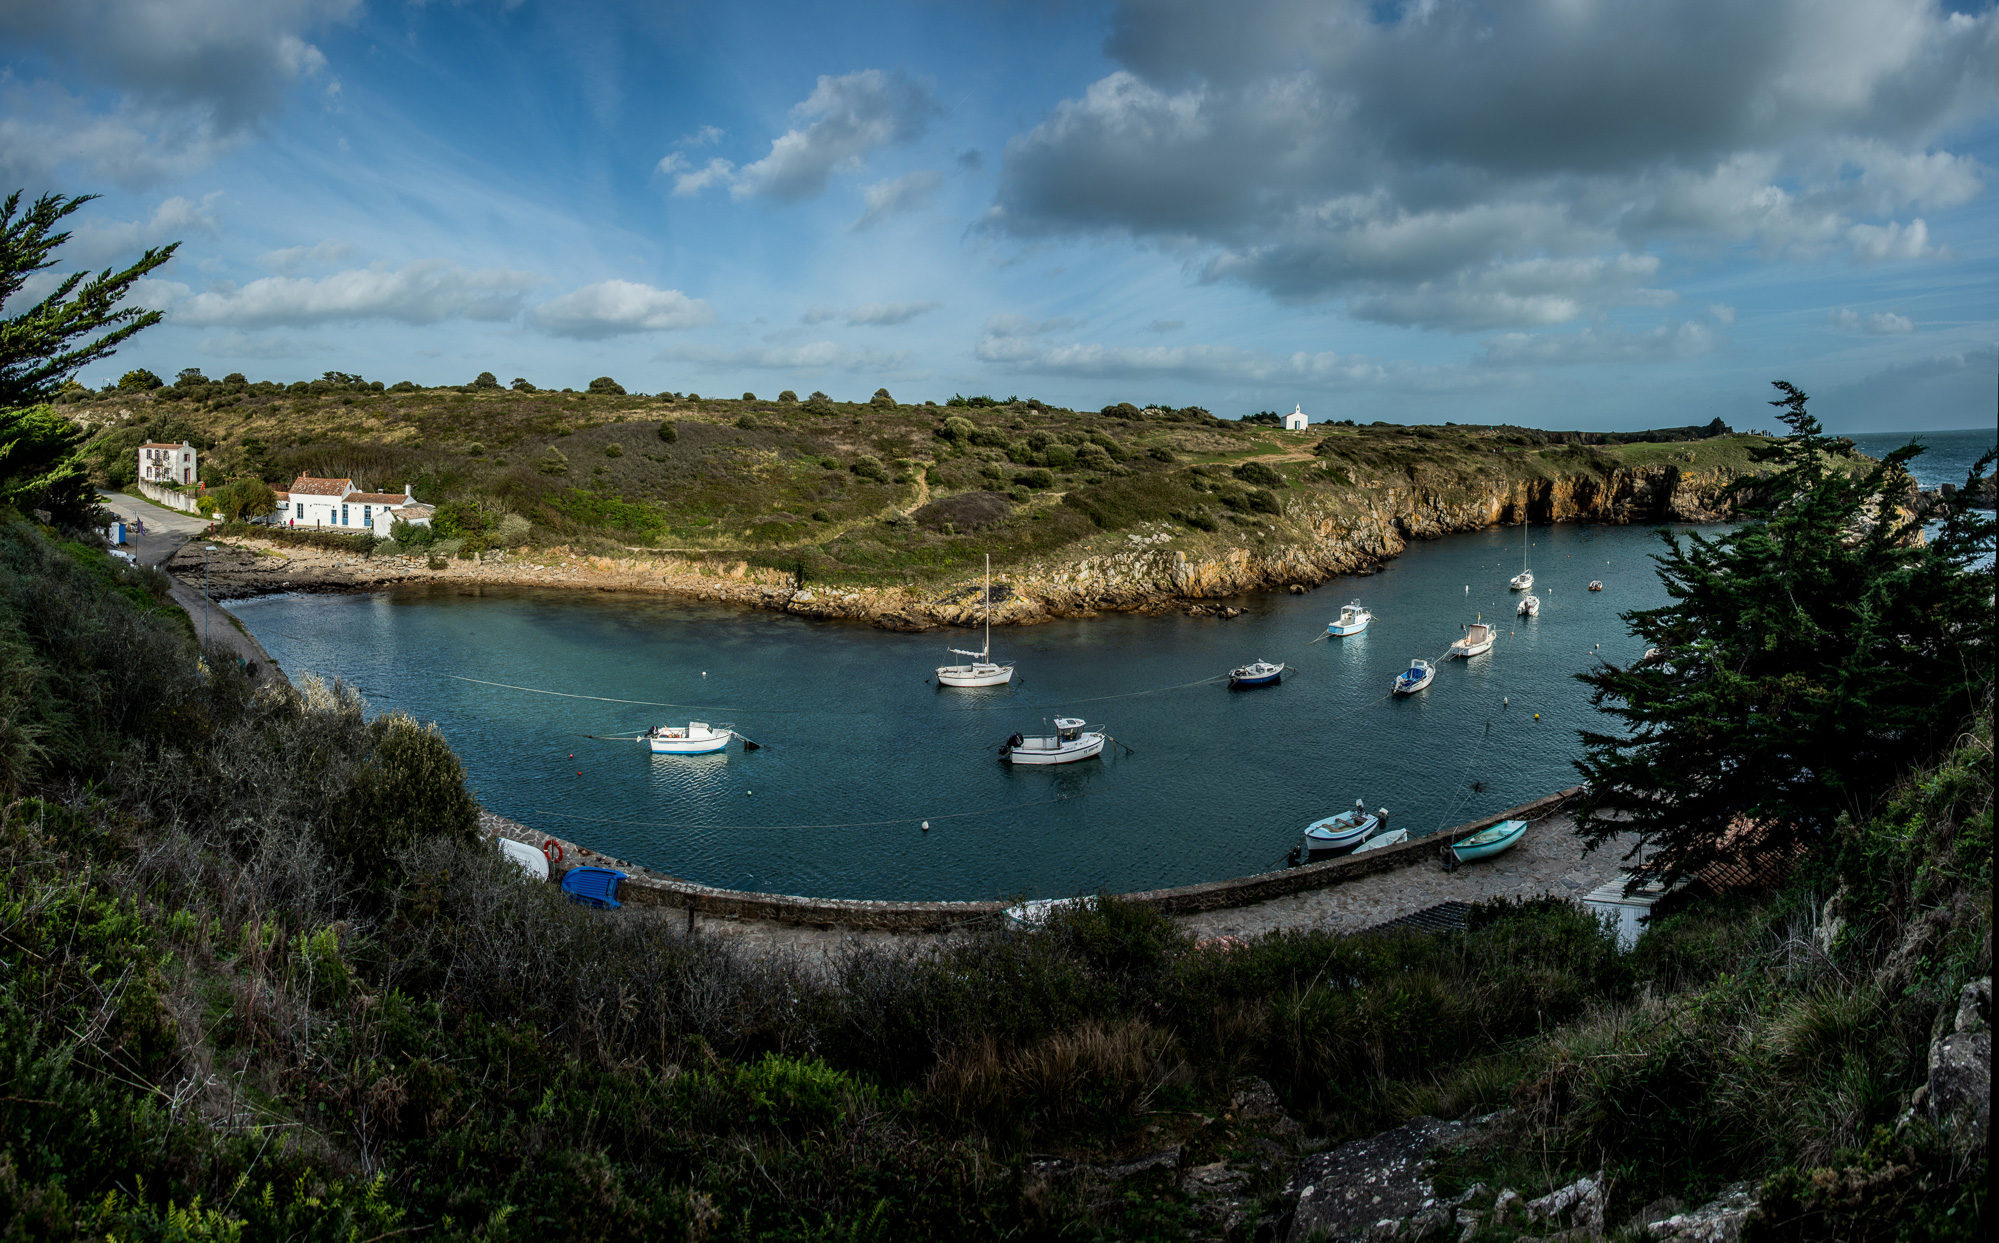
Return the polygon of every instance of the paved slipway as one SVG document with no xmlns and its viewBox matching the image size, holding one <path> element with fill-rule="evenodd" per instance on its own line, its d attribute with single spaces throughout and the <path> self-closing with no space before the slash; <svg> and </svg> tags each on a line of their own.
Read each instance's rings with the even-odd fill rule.
<svg viewBox="0 0 1999 1243">
<path fill-rule="evenodd" d="M 228 597 L 205 590 L 202 554 L 185 552 L 194 539 L 206 531 L 211 521 L 203 516 L 178 512 L 123 493 L 107 493 L 101 498 L 107 508 L 132 525 L 126 546 L 140 565 L 161 568 L 169 572 L 171 598 L 185 610 L 205 643 L 222 649 L 245 663 L 254 680 L 284 679 L 284 673 L 251 633 L 214 601 Z M 146 534 L 137 534 L 136 522 L 144 521 Z M 180 577 L 189 573 L 192 582 Z"/>
<path fill-rule="evenodd" d="M 1576 899 L 1618 875 L 1631 842 L 1620 836 L 1586 855 L 1568 814 L 1555 814 L 1535 822 L 1520 845 L 1496 859 L 1469 864 L 1447 871 L 1439 859 L 1357 878 L 1333 886 L 1246 905 L 1174 917 L 1177 924 L 1195 937 L 1249 937 L 1289 931 L 1355 932 L 1448 902 L 1470 903 L 1549 896 Z M 790 952 L 815 965 L 825 965 L 845 951 L 865 947 L 918 951 L 946 943 L 963 933 L 873 931 L 805 926 L 772 921 L 700 916 L 696 932 L 733 947 L 754 952 Z M 489 813 L 481 814 L 484 830 L 531 842 L 543 840 L 533 829 Z M 687 916 L 683 909 L 627 907 L 618 917 L 667 919 L 677 924 Z M 617 867 L 619 860 L 594 857 L 571 861 Z"/>
</svg>

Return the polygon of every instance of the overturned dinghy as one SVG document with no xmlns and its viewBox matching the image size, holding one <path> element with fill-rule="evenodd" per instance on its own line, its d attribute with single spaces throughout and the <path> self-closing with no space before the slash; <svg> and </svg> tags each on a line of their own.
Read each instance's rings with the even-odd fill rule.
<svg viewBox="0 0 1999 1243">
<path fill-rule="evenodd" d="M 1000 757 L 1011 764 L 1044 765 L 1068 763 L 1096 757 L 1101 753 L 1107 735 L 1100 729 L 1091 732 L 1081 718 L 1055 718 L 1056 733 L 1051 736 L 1025 736 L 1015 733 L 999 750 Z"/>
</svg>

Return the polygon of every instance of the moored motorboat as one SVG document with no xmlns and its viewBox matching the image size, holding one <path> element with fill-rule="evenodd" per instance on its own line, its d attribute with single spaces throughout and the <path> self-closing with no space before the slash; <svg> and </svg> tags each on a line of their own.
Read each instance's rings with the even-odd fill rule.
<svg viewBox="0 0 1999 1243">
<path fill-rule="evenodd" d="M 1467 627 L 1465 636 L 1451 645 L 1449 654 L 1454 657 L 1467 658 L 1481 654 L 1490 650 L 1496 639 L 1496 631 L 1492 626 L 1481 622 L 1475 622 Z"/>
<path fill-rule="evenodd" d="M 1595 592 L 1603 590 L 1603 583 L 1599 580 L 1591 580 L 1588 585 L 1588 591 Z"/>
<path fill-rule="evenodd" d="M 989 554 L 986 558 L 986 576 L 984 590 L 985 618 L 985 644 L 978 653 L 960 649 L 948 649 L 951 653 L 968 657 L 968 662 L 938 667 L 935 675 L 940 685 L 959 687 L 982 687 L 1009 684 L 1014 672 L 1014 665 L 994 663 L 990 658 L 990 617 L 992 596 Z"/>
<path fill-rule="evenodd" d="M 1518 615 L 1531 617 L 1537 616 L 1540 609 L 1540 598 L 1530 592 L 1520 600 L 1516 611 Z"/>
<path fill-rule="evenodd" d="M 1033 736 L 1013 735 L 1000 749 L 1000 756 L 1011 764 L 1046 765 L 1074 762 L 1098 756 L 1106 742 L 1106 734 L 1100 729 L 1091 732 L 1081 718 L 1055 718 L 1055 735 Z"/>
<path fill-rule="evenodd" d="M 1342 607 L 1339 619 L 1328 624 L 1327 633 L 1332 636 L 1341 637 L 1358 634 L 1366 630 L 1372 618 L 1371 612 L 1356 601 Z"/>
<path fill-rule="evenodd" d="M 1434 678 L 1435 672 L 1434 666 L 1428 661 L 1422 658 L 1414 658 L 1409 668 L 1395 678 L 1392 689 L 1394 693 L 1404 695 L 1413 694 L 1426 688 Z"/>
<path fill-rule="evenodd" d="M 1248 688 L 1278 684 L 1286 667 L 1280 663 L 1274 664 L 1260 659 L 1256 662 L 1232 670 L 1228 678 L 1231 688 Z"/>
<path fill-rule="evenodd" d="M 709 753 L 724 750 L 734 734 L 732 729 L 725 727 L 712 727 L 706 722 L 691 722 L 685 727 L 659 725 L 641 736 L 648 742 L 652 753 L 688 755 Z"/>
<path fill-rule="evenodd" d="M 1490 858 L 1511 848 L 1521 840 L 1528 826 L 1527 820 L 1514 819 L 1502 821 L 1452 844 L 1448 849 L 1458 863 Z"/>
<path fill-rule="evenodd" d="M 1315 862 L 1354 851 L 1383 827 L 1383 816 L 1366 814 L 1363 800 L 1357 800 L 1353 808 L 1309 824 L 1303 834 L 1307 862 Z"/>
</svg>

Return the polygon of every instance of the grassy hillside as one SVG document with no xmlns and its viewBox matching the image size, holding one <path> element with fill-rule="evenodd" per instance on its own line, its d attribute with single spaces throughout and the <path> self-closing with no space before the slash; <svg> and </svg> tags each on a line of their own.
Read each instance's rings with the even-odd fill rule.
<svg viewBox="0 0 1999 1243">
<path fill-rule="evenodd" d="M 744 559 L 825 579 L 886 583 L 960 572 L 988 551 L 1003 566 L 1079 547 L 1143 522 L 1207 542 L 1285 537 L 1304 499 L 1337 509 L 1360 504 L 1367 490 L 1389 484 L 1450 494 L 1497 478 L 1543 479 L 1632 465 L 1685 464 L 1746 469 L 1758 437 L 1734 436 L 1694 443 L 1575 444 L 1558 434 L 1514 428 L 1316 425 L 1306 433 L 1216 419 L 1203 410 L 1119 407 L 1077 413 L 1030 401 L 953 407 L 899 405 L 882 393 L 872 403 L 735 399 L 465 388 L 394 391 L 339 380 L 287 386 L 199 381 L 146 392 L 71 395 L 63 409 L 96 429 L 87 453 L 101 483 L 127 483 L 134 448 L 145 439 L 190 440 L 203 449 L 206 480 L 253 474 L 281 488 L 300 472 L 353 477 L 371 490 L 401 490 L 445 505 L 439 524 L 474 550 L 497 540 L 506 515 L 527 519 L 532 541 L 602 550 L 639 546 Z"/>
<path fill-rule="evenodd" d="M 992 929 L 934 953 L 856 950 L 822 968 L 685 939 L 677 922 L 572 907 L 476 843 L 462 771 L 441 737 L 396 713 L 370 719 L 341 688 L 252 690 L 227 662 L 205 669 L 143 583 L 17 519 L 0 526 L 0 600 L 7 671 L 0 692 L 0 1237 L 238 1240 L 535 1239 L 1247 1238 L 1282 1225 L 1285 1179 L 1298 1154 L 1421 1116 L 1513 1112 L 1445 1158 L 1442 1190 L 1511 1187 L 1530 1197 L 1601 1169 L 1613 1178 L 1608 1223 L 1625 1239 L 1644 1207 L 1699 1200 L 1740 1179 L 1762 1188 L 1761 1238 L 1983 1238 L 1987 1157 L 1983 1136 L 1914 1108 L 1929 1045 L 1966 981 L 1991 972 L 1991 705 L 1936 765 L 1908 776 L 1880 817 L 1845 829 L 1780 891 L 1684 902 L 1627 956 L 1579 909 L 1557 902 L 1483 910 L 1462 934 L 1276 935 L 1241 944 L 1197 945 L 1156 913 L 1108 900 L 1029 934 Z M 1110 1164 L 1172 1145 L 1181 1170 L 1223 1171 L 1233 1213 L 1168 1167 L 1136 1171 L 1110 1190 L 1044 1177 L 1046 1154 Z M 1263 1079 L 1288 1117 L 1242 1107 Z M 1478 1237 L 1519 1238 L 1526 1223 L 1496 1215 Z"/>
</svg>

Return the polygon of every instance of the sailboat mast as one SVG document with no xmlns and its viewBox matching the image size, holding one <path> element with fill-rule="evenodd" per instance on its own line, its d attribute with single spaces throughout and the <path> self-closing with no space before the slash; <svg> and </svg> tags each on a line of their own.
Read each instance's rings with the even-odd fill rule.
<svg viewBox="0 0 1999 1243">
<path fill-rule="evenodd" d="M 985 579 L 984 600 L 985 604 L 984 647 L 982 654 L 982 660 L 990 661 L 990 612 L 991 600 L 990 591 L 991 587 L 990 578 L 990 553 L 985 556 Z"/>
</svg>

